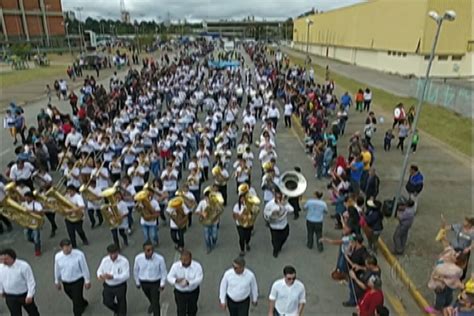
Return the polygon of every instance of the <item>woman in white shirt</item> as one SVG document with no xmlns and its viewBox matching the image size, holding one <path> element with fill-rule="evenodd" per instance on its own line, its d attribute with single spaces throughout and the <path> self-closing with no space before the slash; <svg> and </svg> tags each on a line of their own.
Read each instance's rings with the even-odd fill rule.
<svg viewBox="0 0 474 316">
<path fill-rule="evenodd" d="M 291 101 L 288 100 L 288 101 L 284 106 L 284 117 L 285 127 L 289 127 L 290 128 L 292 127 L 291 122 L 291 116 L 293 112 L 293 104 L 292 106 Z"/>
<path fill-rule="evenodd" d="M 368 112 L 370 111 L 370 107 L 372 99 L 372 93 L 370 89 L 368 88 L 366 88 L 364 92 L 363 99 L 364 97 L 364 110 Z"/>
</svg>

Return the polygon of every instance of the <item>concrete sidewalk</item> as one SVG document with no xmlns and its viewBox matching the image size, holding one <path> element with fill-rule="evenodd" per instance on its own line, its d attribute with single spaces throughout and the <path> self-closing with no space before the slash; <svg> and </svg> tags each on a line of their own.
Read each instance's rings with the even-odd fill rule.
<svg viewBox="0 0 474 316">
<path fill-rule="evenodd" d="M 429 279 L 432 267 L 442 248 L 440 244 L 435 242 L 435 237 L 440 226 L 440 215 L 443 214 L 449 223 L 462 223 L 464 216 L 474 216 L 473 199 L 473 168 L 472 160 L 463 155 L 459 154 L 448 146 L 421 133 L 421 140 L 416 153 L 412 155 L 410 163 L 418 165 L 425 178 L 425 186 L 419 200 L 418 212 L 413 226 L 409 234 L 408 244 L 404 255 L 398 257 L 400 263 L 421 292 L 431 303 L 433 295 L 426 285 Z M 378 199 L 382 200 L 393 198 L 397 189 L 403 160 L 403 156 L 400 150 L 396 150 L 397 138 L 392 142 L 392 150 L 388 152 L 383 151 L 383 140 L 385 131 L 391 128 L 391 113 L 385 113 L 377 105 L 377 95 L 373 95 L 374 104 L 373 109 L 378 117 L 385 117 L 384 123 L 378 124 L 377 129 L 372 141 L 376 148 L 374 165 L 381 180 L 380 193 Z M 346 130 L 351 132 L 358 131 L 362 133 L 365 121 L 366 113 L 355 113 L 351 108 Z M 384 221 L 384 229 L 382 237 L 391 250 L 393 246 L 392 237 L 397 224 L 395 219 L 391 218 Z M 348 154 L 347 148 L 349 135 L 345 135 L 339 142 L 339 152 L 344 155 Z M 354 69 L 350 76 L 359 80 L 366 75 L 365 70 Z M 291 51 L 283 50 L 290 55 L 299 58 L 304 58 L 304 54 Z M 336 82 L 338 97 L 345 91 L 345 87 L 338 86 Z M 383 90 L 386 78 L 382 75 L 379 84 Z M 389 83 L 385 90 L 389 91 L 391 86 Z M 371 74 L 374 80 L 378 79 L 375 74 Z M 404 287 L 400 283 L 400 291 Z M 318 63 L 314 58 L 312 63 Z"/>
</svg>

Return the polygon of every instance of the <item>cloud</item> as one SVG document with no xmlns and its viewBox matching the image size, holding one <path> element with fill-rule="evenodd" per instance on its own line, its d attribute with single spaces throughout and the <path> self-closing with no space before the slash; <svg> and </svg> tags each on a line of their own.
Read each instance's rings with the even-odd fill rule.
<svg viewBox="0 0 474 316">
<path fill-rule="evenodd" d="M 169 14 L 170 20 L 199 20 L 240 19 L 247 16 L 254 16 L 261 19 L 285 19 L 289 17 L 294 17 L 313 8 L 325 11 L 365 1 L 363 0 L 283 0 L 191 0 L 125 0 L 125 8 L 130 12 L 132 20 L 166 20 Z M 78 7 L 82 8 L 81 14 L 81 18 L 84 19 L 89 16 L 96 18 L 115 19 L 120 19 L 120 0 L 62 0 L 63 10 L 77 11 L 76 16 L 79 17 L 77 10 Z"/>
</svg>

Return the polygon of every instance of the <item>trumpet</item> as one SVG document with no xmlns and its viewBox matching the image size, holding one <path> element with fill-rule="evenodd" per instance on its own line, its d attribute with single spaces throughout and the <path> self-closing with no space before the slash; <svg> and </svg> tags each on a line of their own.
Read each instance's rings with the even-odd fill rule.
<svg viewBox="0 0 474 316">
<path fill-rule="evenodd" d="M 79 166 L 81 166 L 86 162 L 84 162 L 80 159 L 76 161 L 71 169 L 58 180 L 58 182 L 55 187 L 58 188 L 60 188 L 67 180 L 70 176 L 71 176 L 74 169 L 79 168 Z"/>
</svg>

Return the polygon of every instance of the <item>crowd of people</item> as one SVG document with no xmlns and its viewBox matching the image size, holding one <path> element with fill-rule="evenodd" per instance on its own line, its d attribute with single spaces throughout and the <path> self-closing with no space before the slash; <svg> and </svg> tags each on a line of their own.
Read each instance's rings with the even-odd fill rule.
<svg viewBox="0 0 474 316">
<path fill-rule="evenodd" d="M 351 112 L 352 98 L 347 93 L 337 100 L 334 80 L 317 84 L 313 77 L 308 82 L 304 68 L 290 66 L 288 58 L 282 59 L 261 44 L 247 44 L 232 56 L 242 64 L 231 69 L 213 69 L 207 65 L 216 49 L 211 42 L 197 41 L 177 48 L 173 55 L 165 53 L 159 60 L 144 59 L 140 70 L 130 69 L 123 81 L 114 74 L 110 81 L 109 91 L 92 77 L 86 78 L 78 96 L 70 92 L 72 114 L 62 113 L 51 104 L 38 115 L 37 127 L 31 127 L 26 138 L 21 132 L 23 144 L 15 149 L 17 159 L 9 164 L 0 189 L 3 206 L 13 208 L 13 200 L 24 210 L 34 214 L 33 219 L 46 218 L 51 225 L 50 237 L 54 237 L 57 229 L 56 212 L 64 216 L 68 237 L 60 242 L 61 251 L 55 257 L 55 282 L 72 299 L 74 315 L 82 315 L 88 304 L 81 291 L 90 287 L 90 276 L 84 254 L 78 249 L 77 234 L 85 246 L 89 244 L 83 218 L 88 215 L 91 230 L 108 224 L 112 242 L 97 271 L 97 277 L 104 282 L 103 304 L 119 316 L 127 313 L 126 290 L 130 272 L 129 260 L 120 254 L 120 249 L 128 246 L 130 234 L 139 227 L 143 235 L 143 252 L 135 258 L 133 277 L 150 302 L 149 313 L 160 315 L 160 293 L 167 281 L 173 286 L 178 315 L 196 315 L 203 269 L 186 248 L 185 236 L 196 215 L 203 224 L 205 250 L 210 255 L 216 246 L 220 224 L 219 217 L 231 196 L 238 196 L 232 212 L 237 230 L 239 254 L 221 280 L 219 292 L 220 306 L 232 315 L 248 315 L 250 303 L 257 304 L 258 292 L 256 277 L 246 266 L 244 258 L 251 249 L 251 240 L 262 199 L 263 215 L 271 234 L 273 257 L 278 257 L 289 236 L 289 213 L 298 219 L 300 211 L 305 211 L 308 249 L 313 249 L 315 235 L 317 251 L 324 252 L 324 243 L 339 247 L 335 270 L 330 274 L 335 281 L 348 283 L 348 299 L 341 304 L 358 309 L 353 313 L 364 316 L 389 314 L 384 305 L 380 267 L 377 261 L 377 240 L 383 229 L 384 205 L 378 198 L 380 181 L 375 171 L 375 150 L 371 140 L 377 129 L 377 120 L 371 108 L 372 94 L 369 89 L 357 91 L 355 111 L 368 111 L 363 132 L 351 134 L 347 153 L 338 146 Z M 313 189 L 312 196 L 300 207 L 300 196 L 289 194 L 278 166 L 277 141 L 281 107 L 286 128 L 291 128 L 292 116 L 301 122 L 305 133 L 304 143 L 316 170 L 316 177 L 327 184 L 327 193 Z M 13 315 L 21 314 L 22 306 L 31 316 L 40 314 L 34 302 L 35 284 L 31 268 L 25 261 L 17 259 L 14 249 L 5 249 L 0 253 L 3 263 L 0 267 L 0 292 L 5 295 L 8 307 Z M 275 282 L 270 290 L 268 315 L 301 315 L 306 301 L 305 288 L 291 265 L 283 269 L 284 278 Z M 396 253 L 403 254 L 423 184 L 423 176 L 416 165 L 412 165 L 406 188 L 410 198 L 396 211 L 399 225 L 393 237 Z M 170 236 L 182 258 L 167 270 L 163 257 L 153 250 L 160 244 L 159 225 L 169 226 Z M 323 237 L 324 216 L 329 213 L 328 200 L 334 207 L 334 228 L 342 231 L 339 240 Z M 25 222 L 26 237 L 33 243 L 36 257 L 41 255 L 41 226 Z M 13 105 L 9 113 L 14 136 L 25 125 L 22 109 Z M 405 120 L 396 110 L 394 114 L 402 150 L 409 128 L 401 134 Z M 455 307 L 444 303 L 441 309 L 461 310 L 471 294 L 467 292 Z M 6 216 L 0 214 L 0 227 L 11 231 L 12 225 Z M 235 192 L 228 192 L 227 185 L 231 178 L 235 181 Z M 53 172 L 60 169 L 61 179 L 53 182 Z M 468 255 L 471 245 L 470 238 L 463 249 Z M 301 168 L 295 167 L 294 174 L 301 175 Z M 257 193 L 256 186 L 262 190 L 261 199 Z M 260 171 L 256 180 L 253 168 Z M 252 146 L 259 148 L 256 156 Z M 442 296 L 447 303 L 448 293 Z M 22 116 L 23 124 L 16 123 Z"/>
</svg>

